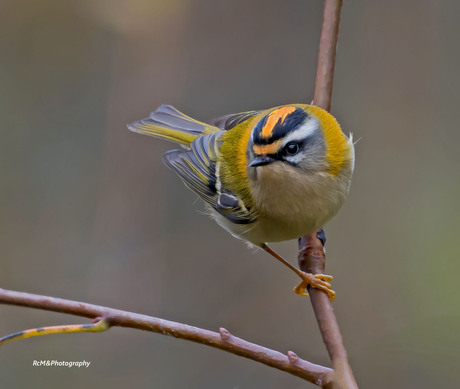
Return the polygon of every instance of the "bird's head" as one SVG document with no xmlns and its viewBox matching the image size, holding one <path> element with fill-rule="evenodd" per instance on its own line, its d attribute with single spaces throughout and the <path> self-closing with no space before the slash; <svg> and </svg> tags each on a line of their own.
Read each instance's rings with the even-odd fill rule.
<svg viewBox="0 0 460 389">
<path fill-rule="evenodd" d="M 254 126 L 248 142 L 247 155 L 249 177 L 257 177 L 259 168 L 267 173 L 271 170 L 279 173 L 289 166 L 301 174 L 314 174 L 320 172 L 326 172 L 332 175 L 338 175 L 343 165 L 354 157 L 350 151 L 351 143 L 343 133 L 335 118 L 326 111 L 315 106 L 295 104 L 278 107 L 265 114 Z"/>
</svg>

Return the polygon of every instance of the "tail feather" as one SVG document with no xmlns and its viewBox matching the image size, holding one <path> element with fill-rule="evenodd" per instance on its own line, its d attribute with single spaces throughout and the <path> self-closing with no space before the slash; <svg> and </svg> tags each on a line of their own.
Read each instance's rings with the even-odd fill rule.
<svg viewBox="0 0 460 389">
<path fill-rule="evenodd" d="M 196 120 L 182 113 L 170 105 L 162 105 L 151 113 L 149 118 L 140 120 L 128 125 L 129 130 L 140 133 L 168 140 L 188 146 L 191 144 L 194 139 L 201 135 L 213 133 L 220 131 L 217 127 Z"/>
</svg>

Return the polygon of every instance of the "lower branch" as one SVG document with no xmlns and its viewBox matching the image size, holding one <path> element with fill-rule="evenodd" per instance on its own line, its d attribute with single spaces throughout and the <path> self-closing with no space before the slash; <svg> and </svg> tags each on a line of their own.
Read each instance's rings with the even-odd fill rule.
<svg viewBox="0 0 460 389">
<path fill-rule="evenodd" d="M 101 306 L 46 296 L 8 290 L 0 289 L 0 303 L 41 309 L 91 318 L 103 318 L 108 325 L 132 328 L 149 331 L 184 339 L 216 348 L 250 359 L 292 374 L 322 387 L 327 387 L 333 379 L 333 371 L 329 368 L 311 363 L 298 357 L 294 352 L 290 351 L 286 354 L 246 341 L 231 334 L 224 328 L 220 328 L 219 333 L 184 324 L 149 316 Z"/>
</svg>

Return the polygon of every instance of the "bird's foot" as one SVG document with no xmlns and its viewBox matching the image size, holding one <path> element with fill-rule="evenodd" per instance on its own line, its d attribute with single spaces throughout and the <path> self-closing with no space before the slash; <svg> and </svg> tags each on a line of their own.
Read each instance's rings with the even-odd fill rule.
<svg viewBox="0 0 460 389">
<path fill-rule="evenodd" d="M 334 278 L 329 275 L 320 274 L 316 274 L 301 272 L 301 276 L 302 280 L 300 284 L 294 288 L 294 292 L 302 296 L 310 296 L 307 292 L 307 286 L 309 285 L 314 288 L 318 289 L 326 293 L 331 301 L 335 300 L 335 291 L 333 291 L 329 282 Z"/>
</svg>

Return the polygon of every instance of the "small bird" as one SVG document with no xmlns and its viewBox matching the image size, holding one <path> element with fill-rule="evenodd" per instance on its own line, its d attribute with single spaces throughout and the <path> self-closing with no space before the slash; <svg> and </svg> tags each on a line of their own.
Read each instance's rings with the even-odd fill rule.
<svg viewBox="0 0 460 389">
<path fill-rule="evenodd" d="M 303 281 L 293 290 L 298 294 L 307 296 L 306 287 L 310 285 L 327 293 L 332 301 L 335 295 L 329 282 L 333 278 L 327 275 L 306 273 L 296 268 L 271 249 L 266 243 L 294 239 L 321 229 L 339 210 L 348 194 L 354 167 L 354 147 L 351 134 L 347 138 L 335 118 L 326 111 L 314 105 L 291 104 L 268 109 L 228 115 L 211 120 L 209 124 L 193 119 L 169 105 L 162 105 L 147 118 L 132 123 L 127 127 L 132 131 L 175 142 L 183 148 L 168 151 L 163 156 L 163 162 L 181 178 L 185 185 L 203 199 L 212 218 L 221 226 L 233 235 L 265 250 L 299 275 Z"/>
</svg>

